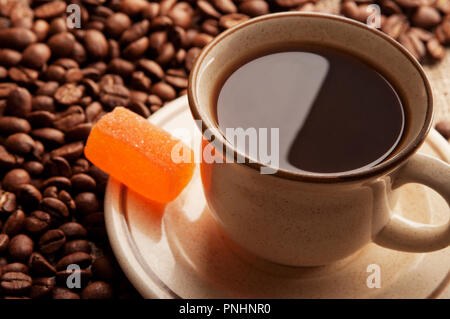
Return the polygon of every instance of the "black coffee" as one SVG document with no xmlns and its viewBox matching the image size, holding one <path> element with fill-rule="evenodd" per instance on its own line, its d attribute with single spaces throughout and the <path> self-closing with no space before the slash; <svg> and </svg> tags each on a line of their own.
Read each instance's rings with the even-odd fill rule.
<svg viewBox="0 0 450 319">
<path fill-rule="evenodd" d="M 293 50 L 257 55 L 244 61 L 240 65 L 228 71 L 219 83 L 215 100 L 216 121 L 225 137 L 227 128 L 270 128 L 279 128 L 279 167 L 286 170 L 325 173 L 346 172 L 373 166 L 379 163 L 391 153 L 399 142 L 404 126 L 404 113 L 401 100 L 393 86 L 374 68 L 362 60 L 348 53 L 332 48 L 317 46 L 307 46 Z M 237 146 L 245 155 L 249 153 L 249 145 Z"/>
</svg>

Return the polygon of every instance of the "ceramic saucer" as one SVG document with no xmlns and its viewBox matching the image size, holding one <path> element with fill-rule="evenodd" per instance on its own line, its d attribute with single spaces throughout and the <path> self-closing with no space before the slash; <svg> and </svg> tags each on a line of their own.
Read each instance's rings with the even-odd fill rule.
<svg viewBox="0 0 450 319">
<path fill-rule="evenodd" d="M 329 266 L 306 268 L 288 267 L 274 264 L 250 257 L 230 242 L 214 222 L 205 202 L 198 170 L 189 184 L 177 199 L 165 206 L 147 201 L 118 182 L 110 179 L 105 200 L 105 219 L 110 242 L 122 269 L 143 297 L 148 298 L 450 298 L 450 248 L 426 254 L 403 253 L 370 244 L 354 255 Z M 443 199 L 433 191 L 421 185 L 411 184 L 402 187 L 397 211 L 417 222 L 430 223 L 441 223 L 448 219 L 449 208 Z M 190 114 L 186 97 L 181 97 L 154 114 L 149 120 L 154 123 L 189 142 L 189 132 L 194 150 L 199 151 L 200 134 Z M 450 146 L 436 131 L 432 131 L 420 151 L 436 156 L 450 162 Z M 379 277 L 380 288 L 369 288 L 367 282 L 376 267 Z"/>
</svg>

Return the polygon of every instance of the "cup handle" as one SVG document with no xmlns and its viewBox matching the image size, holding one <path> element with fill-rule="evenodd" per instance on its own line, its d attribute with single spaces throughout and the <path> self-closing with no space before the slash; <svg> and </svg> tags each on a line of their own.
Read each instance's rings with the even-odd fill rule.
<svg viewBox="0 0 450 319">
<path fill-rule="evenodd" d="M 398 215 L 394 214 L 388 222 L 386 226 L 376 235 L 374 242 L 381 246 L 397 250 L 409 252 L 429 252 L 445 248 L 450 245 L 450 219 L 447 223 L 439 225 L 430 225 L 414 222 Z M 450 165 L 436 158 L 421 153 L 417 153 L 411 157 L 407 163 L 396 172 L 393 181 L 393 189 L 408 183 L 420 183 L 432 188 L 440 194 L 446 201 L 450 207 Z"/>
</svg>

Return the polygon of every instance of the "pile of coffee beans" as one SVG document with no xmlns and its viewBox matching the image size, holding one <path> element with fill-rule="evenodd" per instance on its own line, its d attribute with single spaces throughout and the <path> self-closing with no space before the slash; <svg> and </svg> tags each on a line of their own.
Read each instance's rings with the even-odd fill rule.
<svg viewBox="0 0 450 319">
<path fill-rule="evenodd" d="M 341 10 L 342 14 L 350 18 L 366 23 L 373 23 L 375 18 L 374 16 L 373 5 L 377 5 L 376 10 L 381 14 L 380 18 L 381 30 L 398 41 L 412 53 L 419 61 L 423 62 L 429 60 L 429 62 L 439 61 L 445 57 L 445 50 L 443 45 L 450 44 L 450 0 L 356 0 L 354 1 L 345 1 L 341 6 Z"/>
<path fill-rule="evenodd" d="M 104 225 L 103 202 L 107 175 L 83 158 L 83 148 L 92 126 L 107 112 L 120 104 L 141 115 L 147 117 L 175 98 L 186 93 L 189 72 L 202 48 L 222 31 L 256 16 L 286 10 L 321 11 L 320 1 L 294 0 L 164 0 L 151 2 L 144 0 L 1 0 L 0 6 L 0 298 L 135 298 L 139 296 L 118 267 L 108 243 Z M 367 6 L 376 2 L 382 9 L 382 30 L 397 39 L 422 61 L 428 56 L 436 60 L 444 58 L 443 45 L 450 42 L 450 0 L 390 0 L 370 1 L 344 1 L 341 6 L 342 14 L 361 21 L 367 20 Z M 66 267 L 73 264 L 80 266 L 74 271 L 81 279 L 81 287 L 67 287 L 67 280 L 74 272 Z"/>
</svg>

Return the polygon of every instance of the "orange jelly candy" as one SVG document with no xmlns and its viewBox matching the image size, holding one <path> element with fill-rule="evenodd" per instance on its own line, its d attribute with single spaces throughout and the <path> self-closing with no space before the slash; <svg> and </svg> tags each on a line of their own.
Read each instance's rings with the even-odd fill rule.
<svg viewBox="0 0 450 319">
<path fill-rule="evenodd" d="M 194 155 L 191 149 L 179 140 L 173 137 L 169 133 L 150 123 L 142 117 L 122 107 L 116 107 L 114 111 L 102 117 L 92 129 L 87 142 L 85 150 L 86 157 L 93 163 L 116 179 L 143 196 L 157 202 L 166 203 L 175 199 L 191 179 L 194 169 Z"/>
</svg>

